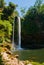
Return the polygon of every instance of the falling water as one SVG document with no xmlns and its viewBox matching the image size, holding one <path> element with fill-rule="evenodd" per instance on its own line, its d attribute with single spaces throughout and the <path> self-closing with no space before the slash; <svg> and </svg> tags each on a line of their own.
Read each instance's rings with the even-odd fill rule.
<svg viewBox="0 0 44 65">
<path fill-rule="evenodd" d="M 16 50 L 15 49 L 15 45 L 14 38 L 14 33 L 15 23 L 13 21 L 13 32 L 12 43 L 12 51 Z M 15 21 L 15 20 L 14 19 L 14 21 Z"/>
<path fill-rule="evenodd" d="M 13 21 L 13 33 L 12 44 L 12 48 L 13 52 L 15 50 L 21 50 L 22 49 L 21 46 L 21 22 L 20 17 L 16 18 L 19 19 L 17 21 L 18 29 L 17 27 L 18 31 L 18 44 L 15 48 L 14 44 L 15 46 L 14 37 L 14 29 L 15 31 L 14 27 L 15 29 L 15 23 Z"/>
<path fill-rule="evenodd" d="M 18 49 L 21 49 L 21 21 L 19 16 L 18 19 Z"/>
</svg>

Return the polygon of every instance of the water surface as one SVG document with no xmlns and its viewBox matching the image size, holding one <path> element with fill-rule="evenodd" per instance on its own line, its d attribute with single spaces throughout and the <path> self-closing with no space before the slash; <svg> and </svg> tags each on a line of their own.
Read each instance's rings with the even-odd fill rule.
<svg viewBox="0 0 44 65">
<path fill-rule="evenodd" d="M 19 59 L 23 60 L 27 60 L 39 62 L 44 62 L 44 49 L 36 49 L 32 50 L 18 50 L 14 52 L 14 54 L 18 54 L 19 55 Z"/>
</svg>

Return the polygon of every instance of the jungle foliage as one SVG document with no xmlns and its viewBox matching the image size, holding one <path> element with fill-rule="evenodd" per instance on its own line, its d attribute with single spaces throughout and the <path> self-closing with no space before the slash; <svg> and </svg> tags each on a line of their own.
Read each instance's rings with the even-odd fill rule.
<svg viewBox="0 0 44 65">
<path fill-rule="evenodd" d="M 4 41 L 2 42 L 6 41 L 10 42 L 10 41 L 12 34 L 13 22 L 16 15 L 17 17 L 18 13 L 16 9 L 17 5 L 11 2 L 9 2 L 8 6 L 4 4 L 6 4 L 4 0 L 0 0 L 0 42 Z"/>
</svg>

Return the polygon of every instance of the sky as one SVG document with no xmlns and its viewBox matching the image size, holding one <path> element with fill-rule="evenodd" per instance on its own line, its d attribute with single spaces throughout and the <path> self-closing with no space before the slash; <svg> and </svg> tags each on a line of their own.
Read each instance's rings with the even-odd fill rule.
<svg viewBox="0 0 44 65">
<path fill-rule="evenodd" d="M 18 5 L 17 10 L 18 11 L 20 16 L 21 16 L 20 8 L 25 8 L 26 12 L 30 6 L 33 6 L 36 1 L 37 0 L 5 0 L 5 1 L 7 4 L 7 6 L 9 2 L 13 2 L 13 3 Z M 43 0 L 43 4 L 44 2 L 44 0 Z"/>
</svg>

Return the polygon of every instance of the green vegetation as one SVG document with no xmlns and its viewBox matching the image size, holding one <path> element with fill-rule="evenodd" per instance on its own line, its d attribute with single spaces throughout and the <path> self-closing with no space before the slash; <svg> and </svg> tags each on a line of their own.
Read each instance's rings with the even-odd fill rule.
<svg viewBox="0 0 44 65">
<path fill-rule="evenodd" d="M 2 60 L 2 56 L 0 54 L 0 65 L 4 65 L 3 61 Z"/>
<path fill-rule="evenodd" d="M 34 65 L 44 65 L 44 63 L 34 62 L 30 62 L 27 60 L 26 62 L 25 60 L 25 65 L 29 65 L 27 64 Z"/>
<path fill-rule="evenodd" d="M 24 36 L 30 36 L 30 34 L 33 35 L 40 34 L 38 33 L 44 32 L 44 4 L 42 4 L 42 0 L 36 0 L 35 4 L 33 5 L 35 6 L 30 7 L 27 12 L 25 12 L 25 8 L 21 8 L 21 13 L 23 17 L 21 18 L 22 20 L 21 19 L 22 23 L 21 21 L 22 25 L 22 36 L 24 39 Z M 2 42 L 6 41 L 10 42 L 10 41 L 12 37 L 12 33 L 13 25 L 14 17 L 19 15 L 17 11 L 16 12 L 16 7 L 19 5 L 16 5 L 11 2 L 9 2 L 8 6 L 5 5 L 5 1 L 4 0 L 0 0 L 0 4 L 1 2 L 0 7 L 0 42 Z M 16 24 L 15 33 L 16 34 L 17 34 L 16 31 L 17 26 Z M 17 36 L 18 35 L 15 35 L 15 39 Z M 27 39 L 28 39 L 28 38 L 27 37 Z"/>
<path fill-rule="evenodd" d="M 39 48 L 39 46 L 40 46 L 44 47 L 44 4 L 42 4 L 42 0 L 36 0 L 35 4 L 33 5 L 35 6 L 32 6 L 29 8 L 27 12 L 25 12 L 25 8 L 21 8 L 21 15 L 22 13 L 21 21 L 22 25 L 21 23 L 22 27 L 22 45 L 21 43 L 22 47 L 25 47 L 26 45 L 26 48 L 32 48 L 33 49 L 34 47 L 37 48 L 35 47 Z M 8 50 L 12 48 L 9 46 L 7 42 L 9 42 L 10 43 L 12 39 L 12 36 L 13 32 L 12 34 L 13 29 L 13 25 L 14 19 L 16 16 L 19 16 L 18 11 L 17 13 L 16 7 L 19 6 L 11 2 L 9 2 L 8 6 L 4 5 L 6 4 L 4 0 L 0 0 L 0 52 L 3 50 L 4 51 L 5 50 L 7 51 L 7 48 L 9 49 Z M 18 53 L 21 58 L 22 56 L 22 60 L 23 60 L 27 59 L 26 60 L 25 62 L 26 64 L 25 65 L 29 64 L 30 63 L 33 65 L 44 65 L 44 49 L 41 50 L 30 50 L 32 51 L 28 50 L 26 51 L 28 52 L 24 51 L 19 51 L 19 53 Z M 15 29 L 15 33 L 14 31 L 15 35 L 14 33 L 15 39 L 17 37 L 16 33 L 17 35 L 17 24 L 15 21 L 16 26 Z M 1 64 L 2 62 L 2 58 L 0 55 L 0 64 L 3 65 Z M 24 59 L 24 55 L 25 55 L 25 59 Z M 4 48 L 4 49 L 1 48 L 4 47 Z M 5 48 L 5 46 L 6 48 L 7 46 L 6 50 Z M 3 44 L 1 44 L 2 42 Z M 6 45 L 5 43 L 6 43 L 7 43 Z M 28 60 L 30 61 L 27 61 Z"/>
<path fill-rule="evenodd" d="M 10 24 L 10 22 L 6 20 L 2 20 L 4 21 L 0 20 L 0 37 L 2 37 L 4 42 L 4 38 L 6 40 L 6 38 L 10 38 L 11 33 L 12 29 L 12 24 Z"/>
<path fill-rule="evenodd" d="M 36 33 L 44 31 L 44 26 L 43 28 L 44 24 L 44 4 L 41 5 L 42 1 L 41 3 L 41 0 L 38 0 L 36 1 L 34 6 L 30 7 L 24 16 L 24 20 L 22 24 L 23 26 L 22 25 L 23 29 L 22 27 L 22 32 L 26 34 L 36 34 Z"/>
<path fill-rule="evenodd" d="M 0 0 L 0 42 L 6 42 L 4 41 L 9 42 L 11 42 L 12 30 L 13 23 L 14 19 L 14 17 L 18 15 L 18 12 L 16 10 L 17 5 L 16 5 L 11 2 L 10 1 L 8 6 L 5 6 L 5 4 L 4 0 Z"/>
<path fill-rule="evenodd" d="M 39 48 L 40 45 L 40 47 L 44 46 L 44 4 L 42 4 L 42 0 L 36 0 L 35 4 L 33 5 L 35 6 L 31 6 L 28 10 L 23 17 L 22 24 L 22 47 L 32 48 L 36 47 L 34 48 Z M 26 44 L 27 44 L 27 45 L 26 46 Z M 23 47 L 23 45 L 24 45 L 24 46 Z"/>
</svg>

